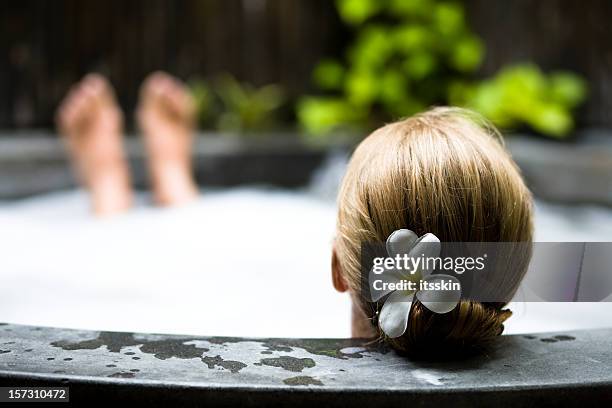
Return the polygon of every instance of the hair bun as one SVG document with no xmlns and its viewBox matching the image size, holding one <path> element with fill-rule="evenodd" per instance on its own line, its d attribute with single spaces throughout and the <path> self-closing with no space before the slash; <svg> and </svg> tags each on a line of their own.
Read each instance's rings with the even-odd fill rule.
<svg viewBox="0 0 612 408">
<path fill-rule="evenodd" d="M 504 323 L 513 313 L 507 309 L 501 309 L 495 306 L 472 301 L 463 301 L 451 312 L 444 314 L 437 314 L 430 311 L 416 299 L 412 305 L 406 331 L 402 336 L 393 339 L 385 338 L 386 342 L 397 351 L 412 355 L 429 358 L 439 356 L 459 356 L 483 349 L 504 332 Z"/>
</svg>

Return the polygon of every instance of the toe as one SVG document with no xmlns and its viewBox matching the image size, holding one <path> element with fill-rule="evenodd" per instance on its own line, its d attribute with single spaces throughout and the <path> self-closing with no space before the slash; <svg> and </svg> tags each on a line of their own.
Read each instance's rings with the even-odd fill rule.
<svg viewBox="0 0 612 408">
<path fill-rule="evenodd" d="M 109 105 L 116 105 L 115 93 L 111 84 L 105 77 L 99 74 L 93 73 L 85 76 L 82 81 L 82 88 L 93 98 L 99 103 Z"/>
<path fill-rule="evenodd" d="M 110 88 L 110 83 L 105 77 L 100 74 L 94 73 L 87 74 L 82 80 L 80 84 L 84 87 L 88 87 L 93 89 L 99 92 L 103 92 Z"/>
<path fill-rule="evenodd" d="M 140 103 L 137 112 L 138 120 L 142 123 L 141 126 L 146 127 L 147 117 L 152 118 L 153 116 L 157 120 L 166 120 L 182 126 L 185 125 L 191 127 L 193 123 L 195 114 L 195 103 L 185 84 L 178 79 L 166 73 L 160 71 L 150 74 L 143 83 L 141 90 Z"/>
<path fill-rule="evenodd" d="M 108 87 L 105 80 L 101 77 L 97 75 L 90 74 L 83 79 L 81 87 L 83 93 L 87 98 L 96 99 L 101 99 L 107 92 Z"/>
<path fill-rule="evenodd" d="M 173 87 L 168 91 L 167 95 L 169 104 L 171 105 L 174 112 L 184 119 L 191 120 L 191 119 L 195 112 L 195 105 L 193 98 L 184 84 L 177 81 L 176 82 Z"/>
<path fill-rule="evenodd" d="M 106 78 L 98 74 L 87 74 L 79 83 L 72 87 L 58 109 L 56 116 L 57 125 L 61 133 L 70 136 L 82 133 L 84 127 L 98 119 L 103 117 L 108 119 L 112 122 L 116 122 L 121 120 L 120 111 L 116 103 L 111 85 Z"/>
<path fill-rule="evenodd" d="M 62 103 L 57 113 L 57 117 L 58 125 L 63 133 L 70 134 L 78 124 L 83 108 L 83 90 L 79 87 L 73 87 Z"/>
<path fill-rule="evenodd" d="M 141 90 L 141 105 L 146 106 L 154 106 L 158 108 L 174 110 L 174 100 L 173 95 L 178 85 L 178 81 L 167 73 L 159 71 L 149 75 L 143 83 Z"/>
<path fill-rule="evenodd" d="M 144 97 L 145 99 L 150 96 L 158 96 L 162 94 L 164 90 L 167 86 L 169 82 L 171 77 L 166 72 L 158 71 L 151 74 L 146 78 L 141 87 L 141 97 Z"/>
<path fill-rule="evenodd" d="M 92 97 L 89 91 L 85 88 L 81 88 L 72 98 L 67 114 L 66 120 L 69 127 L 78 127 L 82 125 L 86 120 L 87 115 L 90 110 Z"/>
</svg>

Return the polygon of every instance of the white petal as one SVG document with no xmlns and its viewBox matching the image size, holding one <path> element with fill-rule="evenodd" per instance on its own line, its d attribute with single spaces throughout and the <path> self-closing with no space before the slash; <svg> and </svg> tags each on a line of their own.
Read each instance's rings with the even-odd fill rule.
<svg viewBox="0 0 612 408">
<path fill-rule="evenodd" d="M 406 229 L 399 229 L 390 234 L 386 242 L 386 248 L 389 256 L 394 257 L 399 254 L 399 255 L 403 255 L 408 253 L 413 246 L 416 241 L 417 241 L 418 237 L 413 231 Z"/>
<path fill-rule="evenodd" d="M 414 244 L 413 248 L 409 251 L 408 256 L 411 258 L 417 258 L 422 256 L 424 258 L 432 258 L 440 256 L 441 246 L 440 241 L 434 234 L 428 233 L 418 239 Z M 426 266 L 433 266 L 434 262 L 423 262 L 425 267 L 420 268 L 422 278 L 429 276 L 433 270 Z"/>
<path fill-rule="evenodd" d="M 398 291 L 394 291 L 385 302 L 380 312 L 379 321 L 379 325 L 382 330 L 388 337 L 393 338 L 400 337 L 406 330 L 413 295 L 406 295 L 406 292 Z"/>
<path fill-rule="evenodd" d="M 416 297 L 426 308 L 435 313 L 442 314 L 450 312 L 457 306 L 460 301 L 461 294 L 461 290 L 421 290 L 416 293 Z M 423 280 L 429 283 L 441 282 L 445 281 L 448 282 L 449 280 L 456 283 L 460 283 L 458 279 L 452 275 L 436 274 L 429 276 Z"/>
</svg>

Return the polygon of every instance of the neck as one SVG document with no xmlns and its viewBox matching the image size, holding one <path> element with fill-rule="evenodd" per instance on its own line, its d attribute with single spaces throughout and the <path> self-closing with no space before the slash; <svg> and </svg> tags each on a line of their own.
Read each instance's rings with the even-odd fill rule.
<svg viewBox="0 0 612 408">
<path fill-rule="evenodd" d="M 369 319 L 363 311 L 357 304 L 356 299 L 352 298 L 351 323 L 351 334 L 353 338 L 368 338 L 375 337 L 376 335 L 375 331 L 371 324 Z"/>
</svg>

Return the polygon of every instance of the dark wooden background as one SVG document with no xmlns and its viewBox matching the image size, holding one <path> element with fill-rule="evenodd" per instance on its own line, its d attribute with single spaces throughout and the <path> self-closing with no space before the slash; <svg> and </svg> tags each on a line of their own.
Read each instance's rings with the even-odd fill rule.
<svg viewBox="0 0 612 408">
<path fill-rule="evenodd" d="M 324 55 L 339 55 L 351 34 L 339 21 L 332 0 L 199 0 L 2 0 L 0 8 L 0 128 L 49 127 L 58 102 L 72 83 L 93 69 L 109 76 L 116 87 L 123 106 L 129 113 L 135 105 L 138 86 L 146 74 L 157 69 L 163 69 L 181 77 L 206 76 L 225 71 L 232 72 L 238 79 L 258 84 L 280 82 L 292 98 L 312 90 L 310 76 L 312 67 Z M 612 119 L 612 0 L 466 0 L 469 19 L 475 31 L 485 39 L 488 52 L 481 74 L 486 75 L 511 62 L 534 61 L 546 69 L 567 68 L 580 73 L 589 79 L 591 89 L 589 102 L 580 110 L 580 126 L 611 126 Z"/>
</svg>

